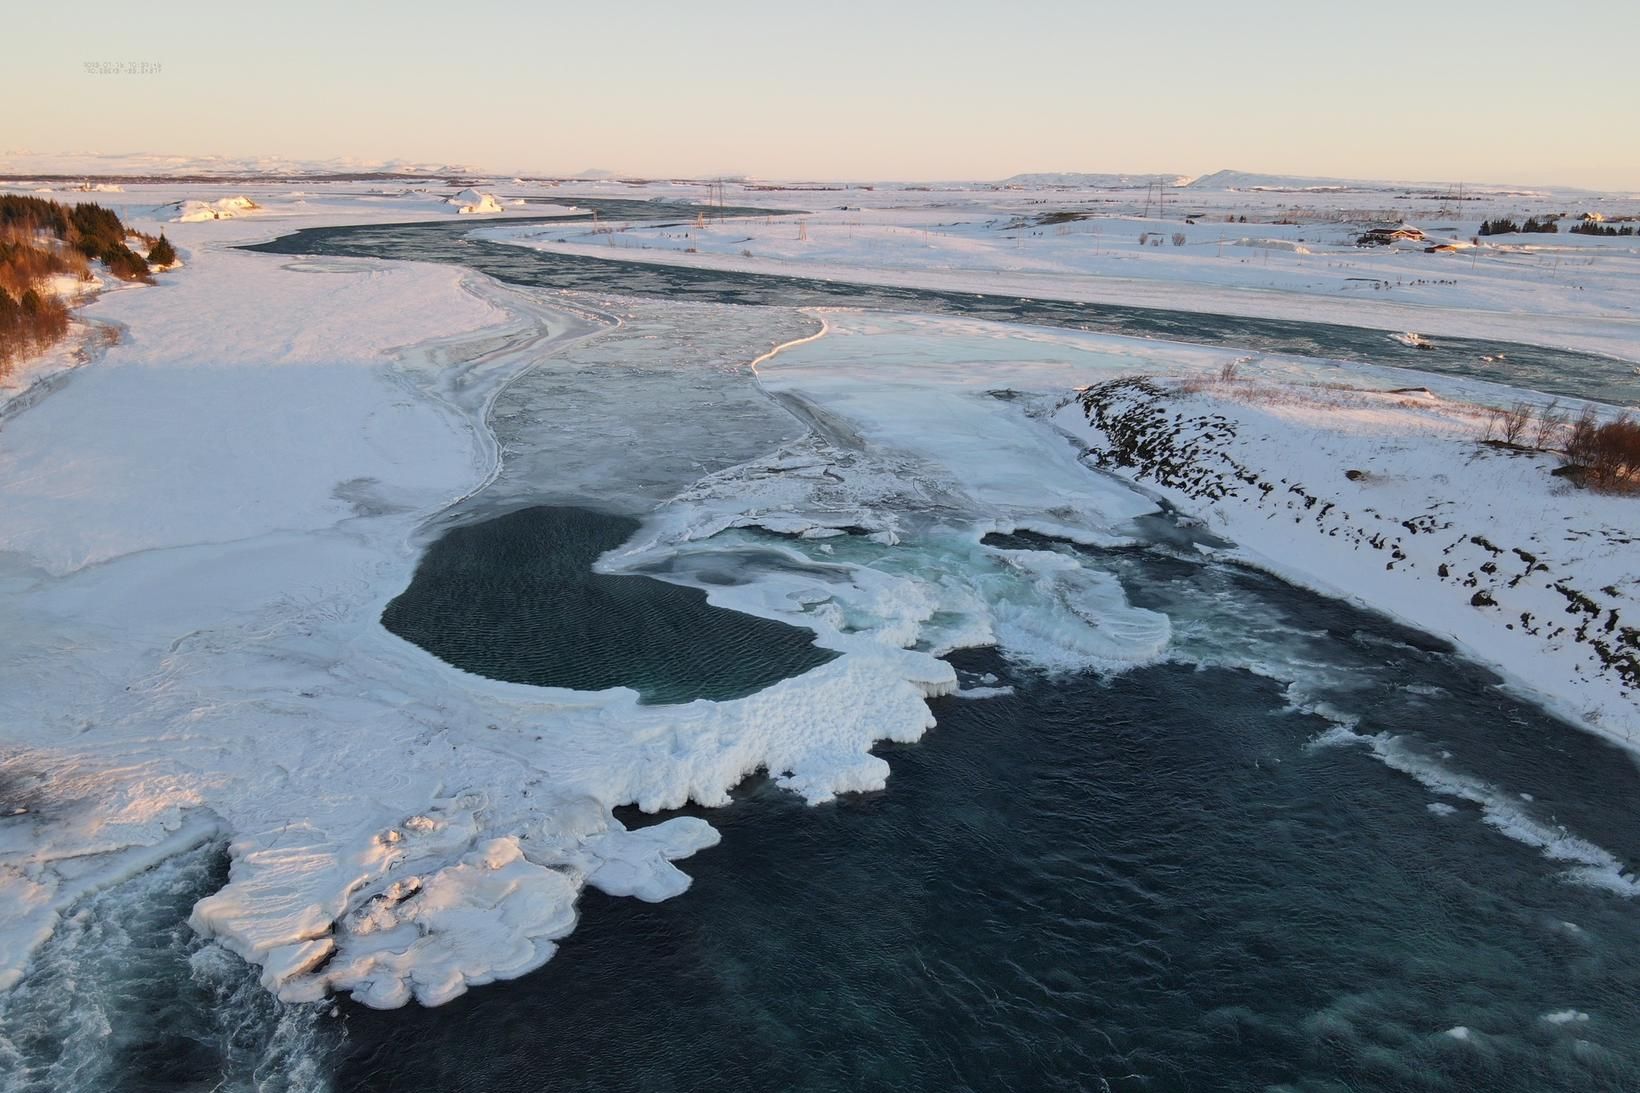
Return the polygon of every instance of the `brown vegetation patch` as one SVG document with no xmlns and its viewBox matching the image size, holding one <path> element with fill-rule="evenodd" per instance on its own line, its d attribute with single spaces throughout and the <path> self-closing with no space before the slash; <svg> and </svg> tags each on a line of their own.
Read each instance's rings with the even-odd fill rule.
<svg viewBox="0 0 1640 1093">
<path fill-rule="evenodd" d="M 1640 423 L 1625 413 L 1614 420 L 1600 424 L 1590 410 L 1572 425 L 1565 451 L 1567 466 L 1577 470 L 1582 481 L 1593 488 L 1608 492 L 1640 493 Z"/>
<path fill-rule="evenodd" d="M 68 329 L 68 307 L 44 285 L 49 278 L 64 274 L 89 281 L 91 260 L 101 261 L 112 275 L 125 280 L 149 280 L 149 262 L 125 242 L 131 235 L 114 212 L 89 202 L 69 206 L 33 196 L 0 195 L 0 377 L 8 373 L 17 359 L 46 348 L 64 336 Z"/>
</svg>

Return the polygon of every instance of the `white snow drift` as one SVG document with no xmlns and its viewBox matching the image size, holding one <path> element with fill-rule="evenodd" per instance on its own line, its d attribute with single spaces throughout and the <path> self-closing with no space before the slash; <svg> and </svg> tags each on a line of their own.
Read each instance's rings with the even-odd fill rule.
<svg viewBox="0 0 1640 1093">
<path fill-rule="evenodd" d="M 259 210 L 260 206 L 248 198 L 241 195 L 222 198 L 212 202 L 196 200 L 187 200 L 182 203 L 180 214 L 175 218 L 176 222 L 187 223 L 235 218 L 249 214 Z"/>
<path fill-rule="evenodd" d="M 481 214 L 503 212 L 504 208 L 500 201 L 494 194 L 482 193 L 472 188 L 467 188 L 448 198 L 446 203 L 457 207 L 460 214 Z"/>
</svg>

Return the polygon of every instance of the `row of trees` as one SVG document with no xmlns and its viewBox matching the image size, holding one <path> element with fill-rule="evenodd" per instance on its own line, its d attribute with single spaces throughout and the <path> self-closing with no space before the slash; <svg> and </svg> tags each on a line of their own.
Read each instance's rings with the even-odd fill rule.
<svg viewBox="0 0 1640 1093">
<path fill-rule="evenodd" d="M 1558 233 L 1558 226 L 1554 217 L 1530 217 L 1523 223 L 1518 223 L 1507 217 L 1500 217 L 1492 220 L 1483 221 L 1477 233 L 1481 236 L 1486 236 L 1517 233 Z"/>
<path fill-rule="evenodd" d="M 1588 235 L 1613 237 L 1618 236 L 1632 236 L 1636 234 L 1635 226 L 1629 225 L 1617 226 L 1608 224 L 1604 224 L 1594 220 L 1584 220 L 1570 228 L 1570 232 Z"/>
<path fill-rule="evenodd" d="M 113 275 L 125 280 L 146 280 L 150 273 L 148 261 L 129 247 L 126 240 L 131 235 L 113 211 L 93 203 L 78 203 L 70 207 L 57 202 L 26 195 L 2 195 L 0 199 L 0 230 L 9 241 L 26 246 L 37 246 L 38 235 L 48 234 L 86 258 L 102 261 Z"/>
</svg>

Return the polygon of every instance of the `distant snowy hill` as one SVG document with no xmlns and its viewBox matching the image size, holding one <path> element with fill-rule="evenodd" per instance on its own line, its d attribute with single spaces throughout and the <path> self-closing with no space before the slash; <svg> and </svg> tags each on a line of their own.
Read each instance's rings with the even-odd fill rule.
<svg viewBox="0 0 1640 1093">
<path fill-rule="evenodd" d="M 1441 192 L 1456 188 L 1457 183 L 1449 181 L 1370 180 L 1288 175 L 1232 170 L 1220 170 L 1209 174 L 1197 176 L 1167 172 L 1149 173 L 1103 173 L 1047 172 L 1023 173 L 1001 180 L 999 185 L 1031 189 L 1075 188 L 1080 189 L 1125 189 L 1142 188 L 1159 181 L 1170 187 L 1204 191 L 1331 193 L 1391 193 L 1408 191 Z M 1549 189 L 1492 184 L 1469 184 L 1469 192 L 1508 196 L 1544 196 Z M 1554 187 L 1552 192 L 1583 192 L 1564 187 Z"/>
<path fill-rule="evenodd" d="M 1322 191 L 1374 190 L 1405 187 L 1406 183 L 1281 175 L 1231 170 L 1221 170 L 1194 179 L 1188 185 L 1193 189 L 1228 190 L 1299 190 Z"/>
<path fill-rule="evenodd" d="M 1368 180 L 1270 174 L 1229 170 L 1221 170 L 1195 179 L 1188 184 L 1190 189 L 1330 193 L 1354 192 L 1445 191 L 1455 188 L 1459 184 L 1450 180 Z M 1470 193 L 1504 196 L 1545 196 L 1551 188 L 1513 186 L 1505 184 L 1471 183 L 1466 187 Z M 1573 187 L 1557 186 L 1552 188 L 1553 192 L 1576 193 L 1589 192 Z"/>
<path fill-rule="evenodd" d="M 1117 173 L 1042 172 L 1017 174 L 1001 180 L 1000 184 L 1033 188 L 1061 187 L 1080 188 L 1128 188 L 1153 184 L 1159 180 L 1168 185 L 1177 187 L 1189 184 L 1192 176 L 1163 172 L 1149 174 Z"/>
</svg>

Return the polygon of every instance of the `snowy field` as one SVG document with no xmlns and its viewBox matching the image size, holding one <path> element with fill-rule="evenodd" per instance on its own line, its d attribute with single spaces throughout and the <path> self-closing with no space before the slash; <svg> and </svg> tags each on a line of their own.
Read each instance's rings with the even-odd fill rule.
<svg viewBox="0 0 1640 1093">
<path fill-rule="evenodd" d="M 90 895 L 192 845 L 226 838 L 233 858 L 229 884 L 194 907 L 192 925 L 259 967 L 262 984 L 290 1002 L 346 991 L 374 1007 L 437 1002 L 542 965 L 573 926 L 582 887 L 657 901 L 689 882 L 671 862 L 717 842 L 716 830 L 693 816 L 628 831 L 612 810 L 722 804 L 742 777 L 763 768 L 810 802 L 886 784 L 878 740 L 914 741 L 932 725 L 928 696 L 986 691 L 939 656 L 982 644 L 1040 671 L 1115 670 L 1182 655 L 1167 616 L 1130 605 L 1117 579 L 1057 551 L 992 550 L 983 535 L 1025 528 L 1078 543 L 1122 544 L 1163 496 L 1275 572 L 1373 605 L 1446 637 L 1588 729 L 1634 748 L 1640 735 L 1634 691 L 1591 662 L 1589 644 L 1518 620 L 1566 614 L 1564 583 L 1634 625 L 1636 501 L 1578 493 L 1547 474 L 1547 459 L 1480 448 L 1475 407 L 1519 396 L 1483 382 L 1427 376 L 1427 397 L 1373 393 L 1408 385 L 1405 369 L 1353 369 L 1353 392 L 1313 386 L 1338 378 L 1330 365 L 1274 356 L 1243 364 L 1243 386 L 1210 382 L 1239 352 L 952 319 L 589 298 L 507 287 L 445 266 L 280 258 L 231 249 L 304 226 L 459 217 L 531 246 L 758 270 L 1321 318 L 1437 334 L 1486 333 L 1640 358 L 1634 238 L 1515 237 L 1452 254 L 1356 249 L 1339 210 L 1379 209 L 1468 240 L 1479 214 L 1593 206 L 1612 216 L 1637 212 L 1634 198 L 1496 193 L 1439 217 L 1440 197 L 1179 189 L 1146 218 L 1142 186 L 1121 190 L 736 190 L 730 201 L 809 213 L 732 223 L 497 228 L 496 219 L 565 210 L 587 197 L 704 198 L 703 186 L 489 181 L 474 186 L 145 184 L 82 195 L 175 242 L 184 264 L 150 285 L 106 290 L 80 314 L 120 333 L 115 344 L 45 358 L 14 376 L 0 423 L 0 641 L 0 816 L 0 987 L 22 982 L 33 954 Z M 655 420 L 656 441 L 606 436 L 610 457 L 563 462 L 553 492 L 646 506 L 644 531 L 599 564 L 607 572 L 654 572 L 707 590 L 713 603 L 812 628 L 836 660 L 740 700 L 643 707 L 628 689 L 586 693 L 498 683 L 460 672 L 381 628 L 381 608 L 406 586 L 435 519 L 492 485 L 509 504 L 527 496 L 490 411 L 530 375 L 563 381 L 565 417 L 596 421 L 598 398 L 685 402 L 703 421 L 738 397 L 785 423 L 763 451 L 747 453 Z M 1170 411 L 1236 426 L 1190 458 L 1231 460 L 1263 478 L 1309 491 L 1215 500 L 1094 470 L 1084 451 L 1103 445 L 1076 392 L 1135 375 L 1159 377 Z M 784 557 L 731 586 L 707 578 L 714 565 L 753 555 Z M 632 468 L 661 456 L 689 472 L 630 493 Z M 1099 217 L 1043 225 L 1042 214 L 1098 209 Z M 606 371 L 628 386 L 591 392 Z M 1469 605 L 1483 579 L 1495 605 Z"/>
</svg>

